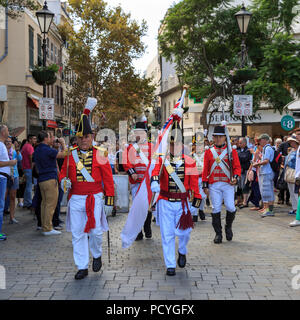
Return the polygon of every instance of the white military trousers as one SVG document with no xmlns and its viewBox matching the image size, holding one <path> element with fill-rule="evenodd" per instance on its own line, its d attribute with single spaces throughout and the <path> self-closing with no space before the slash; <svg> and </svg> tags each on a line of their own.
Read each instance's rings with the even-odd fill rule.
<svg viewBox="0 0 300 320">
<path fill-rule="evenodd" d="M 165 264 L 167 268 L 176 268 L 176 259 L 175 244 L 176 236 L 178 236 L 179 241 L 178 246 L 178 250 L 181 254 L 186 255 L 188 251 L 187 250 L 187 245 L 190 238 L 190 233 L 193 228 L 189 228 L 185 230 L 181 230 L 176 227 L 181 216 L 182 212 L 182 206 L 181 202 L 171 202 L 166 200 L 160 199 L 157 203 L 157 223 L 160 227 L 162 243 L 163 253 Z"/>
<path fill-rule="evenodd" d="M 86 195 L 72 195 L 68 205 L 70 224 L 70 230 L 72 234 L 73 254 L 75 264 L 79 270 L 88 268 L 89 260 L 89 248 L 94 258 L 99 258 L 102 254 L 102 237 L 103 231 L 107 231 L 105 224 L 107 225 L 106 219 L 103 207 L 103 193 L 94 194 L 95 200 L 95 207 L 94 214 L 96 223 L 96 227 L 88 233 L 84 232 L 87 220 L 86 208 Z"/>
<path fill-rule="evenodd" d="M 221 212 L 223 200 L 227 211 L 234 212 L 236 211 L 234 196 L 234 186 L 230 185 L 229 183 L 223 182 L 216 182 L 214 183 L 209 185 L 209 194 L 211 202 L 212 208 L 212 213 L 216 213 Z"/>
</svg>

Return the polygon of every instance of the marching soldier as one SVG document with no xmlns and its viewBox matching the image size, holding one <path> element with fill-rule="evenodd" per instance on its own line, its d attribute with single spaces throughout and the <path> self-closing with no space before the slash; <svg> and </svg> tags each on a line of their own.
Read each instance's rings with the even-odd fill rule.
<svg viewBox="0 0 300 320">
<path fill-rule="evenodd" d="M 153 145 L 148 141 L 147 132 L 147 121 L 145 117 L 143 117 L 136 124 L 134 131 L 134 135 L 136 139 L 135 143 L 130 144 L 126 150 L 125 155 L 126 153 L 125 160 L 123 158 L 123 166 L 125 170 L 129 176 L 130 188 L 131 188 L 132 200 L 134 199 L 138 189 L 144 177 L 145 172 L 147 168 L 149 161 L 151 161 L 151 150 L 153 149 Z M 151 223 L 152 213 L 149 209 L 147 217 L 144 224 L 144 230 L 146 239 L 152 237 Z M 142 229 L 135 240 L 137 241 L 143 239 L 143 234 Z"/>
<path fill-rule="evenodd" d="M 65 158 L 59 178 L 61 182 L 62 188 L 69 190 L 69 198 L 66 230 L 72 232 L 73 255 L 78 271 L 75 276 L 76 281 L 82 279 L 88 275 L 89 253 L 89 247 L 93 257 L 93 271 L 96 272 L 100 271 L 102 264 L 101 256 L 102 254 L 102 235 L 103 231 L 108 231 L 108 226 L 106 216 L 112 212 L 114 201 L 114 186 L 112 172 L 107 156 L 107 153 L 99 147 L 92 145 L 93 141 L 93 133 L 88 118 L 89 112 L 95 107 L 96 103 L 93 98 L 89 98 L 86 108 L 82 116 L 78 127 L 77 138 L 78 147 L 71 149 L 71 153 Z"/>
<path fill-rule="evenodd" d="M 159 194 L 156 206 L 157 210 L 157 223 L 160 227 L 164 259 L 167 270 L 166 274 L 173 277 L 176 273 L 176 268 L 175 237 L 179 236 L 179 241 L 178 258 L 177 263 L 180 268 L 184 268 L 186 264 L 187 246 L 190 237 L 190 233 L 193 226 L 193 222 L 191 214 L 191 206 L 189 202 L 192 195 L 194 196 L 192 203 L 192 207 L 199 208 L 201 201 L 201 195 L 199 194 L 198 179 L 198 173 L 195 161 L 190 157 L 183 154 L 182 143 L 181 137 L 179 140 L 176 133 L 171 135 L 170 144 L 170 152 L 163 164 L 163 160 L 159 157 L 152 172 L 151 183 L 151 191 Z M 161 165 L 163 167 L 161 172 Z"/>
<path fill-rule="evenodd" d="M 193 147 L 192 148 L 192 152 L 191 154 L 193 159 L 195 160 L 199 175 L 198 181 L 199 187 L 199 192 L 201 195 L 202 200 L 200 205 L 199 210 L 195 210 L 192 212 L 193 218 L 193 222 L 197 222 L 198 220 L 198 214 L 200 215 L 199 216 L 202 221 L 206 219 L 204 211 L 205 201 L 207 197 L 202 188 L 202 176 L 203 166 L 204 150 L 199 148 L 200 153 L 197 153 L 196 142 L 195 140 Z"/>
<path fill-rule="evenodd" d="M 234 187 L 237 183 L 237 179 L 241 174 L 241 168 L 237 152 L 235 149 L 231 150 L 231 145 L 228 145 L 229 139 L 226 126 L 215 126 L 213 137 L 214 145 L 205 151 L 203 172 L 202 173 L 203 189 L 207 196 L 209 195 L 212 205 L 212 224 L 216 234 L 213 242 L 218 244 L 222 242 L 221 211 L 223 200 L 226 208 L 226 217 L 225 232 L 227 241 L 231 241 L 233 237 L 232 228 L 232 224 L 235 218 L 236 210 L 234 196 Z"/>
</svg>

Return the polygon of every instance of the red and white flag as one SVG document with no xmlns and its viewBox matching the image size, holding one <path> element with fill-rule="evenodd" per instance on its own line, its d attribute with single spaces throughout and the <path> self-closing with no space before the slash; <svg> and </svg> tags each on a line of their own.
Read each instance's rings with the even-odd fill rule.
<svg viewBox="0 0 300 320">
<path fill-rule="evenodd" d="M 129 248 L 136 238 L 138 234 L 142 229 L 145 221 L 148 214 L 149 205 L 152 198 L 152 192 L 150 186 L 151 175 L 156 163 L 156 159 L 152 159 L 149 163 L 143 179 L 140 185 L 129 212 L 126 222 L 121 234 L 122 244 L 122 248 Z M 172 127 L 173 121 L 179 121 L 182 116 L 183 111 L 182 107 L 184 102 L 184 98 L 187 90 L 184 90 L 182 96 L 178 101 L 174 107 L 174 111 L 166 122 L 158 136 L 155 146 L 153 150 L 153 154 L 156 153 L 165 154 L 167 150 L 168 139 L 169 133 Z"/>
</svg>

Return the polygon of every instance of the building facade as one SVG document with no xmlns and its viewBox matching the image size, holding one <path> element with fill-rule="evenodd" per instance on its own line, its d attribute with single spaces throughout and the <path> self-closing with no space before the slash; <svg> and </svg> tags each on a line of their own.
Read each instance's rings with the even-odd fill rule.
<svg viewBox="0 0 300 320">
<path fill-rule="evenodd" d="M 36 134 L 42 129 L 42 122 L 39 117 L 39 100 L 43 95 L 43 87 L 37 84 L 34 80 L 31 73 L 35 65 L 41 62 L 43 57 L 42 48 L 42 42 L 43 40 L 35 13 L 25 9 L 18 19 L 12 19 L 6 16 L 5 11 L 1 11 L 2 19 L 7 22 L 0 24 L 0 56 L 4 55 L 0 63 L 0 85 L 6 92 L 6 101 L 2 101 L 2 117 L 1 121 L 7 124 L 11 132 L 23 130 L 19 136 L 19 140 L 26 138 L 27 134 L 31 133 Z M 67 61 L 67 49 L 59 34 L 57 27 L 60 23 L 64 23 L 70 19 L 67 13 L 65 4 L 58 0 L 48 1 L 48 9 L 54 12 L 55 16 L 49 32 L 47 36 L 47 65 L 56 64 L 60 67 L 57 77 L 57 81 L 53 85 L 47 86 L 47 97 L 55 100 L 55 120 L 47 122 L 47 127 L 55 131 L 59 128 L 67 127 L 68 123 L 68 107 L 65 103 L 66 93 L 70 84 L 64 73 L 64 66 Z M 44 1 L 38 1 L 42 6 Z"/>
</svg>

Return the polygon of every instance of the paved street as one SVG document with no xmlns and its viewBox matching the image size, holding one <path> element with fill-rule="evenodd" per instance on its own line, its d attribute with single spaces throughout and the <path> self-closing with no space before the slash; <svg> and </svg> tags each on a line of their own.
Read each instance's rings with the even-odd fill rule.
<svg viewBox="0 0 300 320">
<path fill-rule="evenodd" d="M 294 276 L 290 269 L 295 265 L 300 265 L 300 228 L 290 228 L 287 224 L 294 219 L 286 214 L 289 208 L 280 205 L 275 209 L 276 217 L 260 218 L 258 214 L 247 209 L 239 210 L 234 225 L 234 241 L 217 245 L 212 242 L 214 235 L 210 217 L 204 222 L 198 222 L 193 230 L 189 247 L 188 262 L 185 269 L 177 269 L 177 276 L 167 278 L 163 261 L 159 228 L 153 224 L 153 239 L 136 242 L 127 251 L 121 248 L 120 234 L 126 218 L 126 214 L 119 214 L 115 217 L 109 217 L 111 244 L 111 264 L 108 263 L 107 248 L 107 238 L 104 234 L 103 257 L 103 267 L 100 273 L 93 273 L 90 266 L 88 277 L 80 281 L 74 280 L 75 269 L 72 254 L 71 234 L 64 232 L 61 236 L 45 237 L 35 230 L 35 222 L 31 213 L 19 208 L 15 217 L 21 222 L 17 225 L 8 225 L 8 216 L 4 221 L 4 231 L 8 236 L 8 240 L 0 243 L 0 264 L 6 268 L 6 290 L 0 290 L 0 299 L 70 300 L 75 299 L 140 299 L 144 300 L 155 299 L 161 300 L 172 299 L 200 300 L 237 299 L 294 299 L 300 299 L 300 290 L 292 290 L 291 281 Z M 65 220 L 65 213 L 61 216 Z"/>
</svg>

